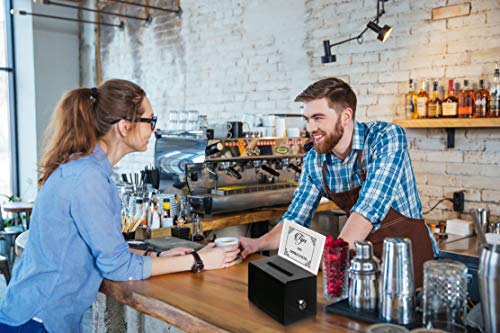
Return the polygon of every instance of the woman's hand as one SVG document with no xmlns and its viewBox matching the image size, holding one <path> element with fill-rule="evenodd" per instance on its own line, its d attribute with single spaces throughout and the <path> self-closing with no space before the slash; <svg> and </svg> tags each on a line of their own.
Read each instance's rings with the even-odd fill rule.
<svg viewBox="0 0 500 333">
<path fill-rule="evenodd" d="M 177 247 L 166 251 L 162 251 L 159 256 L 162 257 L 168 257 L 185 255 L 193 252 L 194 251 L 192 248 L 182 247 Z"/>
<path fill-rule="evenodd" d="M 215 247 L 215 243 L 210 243 L 198 252 L 204 264 L 204 269 L 209 270 L 229 267 L 234 265 L 236 263 L 235 259 L 237 258 L 240 251 L 238 245 L 239 244 L 223 247 Z"/>
</svg>

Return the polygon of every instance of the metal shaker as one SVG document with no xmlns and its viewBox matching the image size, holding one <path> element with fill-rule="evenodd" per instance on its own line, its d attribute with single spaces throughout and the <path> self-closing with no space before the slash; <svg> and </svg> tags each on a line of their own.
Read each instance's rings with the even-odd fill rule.
<svg viewBox="0 0 500 333">
<path fill-rule="evenodd" d="M 353 308 L 359 310 L 375 310 L 378 302 L 379 277 L 380 273 L 380 262 L 373 254 L 373 249 L 371 241 L 355 241 L 356 255 L 351 261 L 349 272 L 350 283 L 349 286 L 349 305 Z"/>
<path fill-rule="evenodd" d="M 411 240 L 407 238 L 385 238 L 383 245 L 383 252 L 380 291 L 379 314 L 382 319 L 400 324 L 407 324 L 414 321 L 414 312 L 411 310 L 415 308 L 415 286 L 413 272 L 413 262 L 411 246 Z"/>
<path fill-rule="evenodd" d="M 484 326 L 484 331 L 487 333 L 493 333 L 500 332 L 500 250 L 500 245 L 487 244 L 483 246 L 480 256 L 478 273 L 479 283 L 479 289 L 481 298 L 481 302 Z"/>
</svg>

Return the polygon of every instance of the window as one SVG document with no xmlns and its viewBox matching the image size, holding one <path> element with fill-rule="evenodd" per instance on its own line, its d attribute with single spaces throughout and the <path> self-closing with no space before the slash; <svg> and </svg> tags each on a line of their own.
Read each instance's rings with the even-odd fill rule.
<svg viewBox="0 0 500 333">
<path fill-rule="evenodd" d="M 16 148 L 14 101 L 14 78 L 12 50 L 12 31 L 11 18 L 9 13 L 11 6 L 11 1 L 0 1 L 0 193 L 8 195 L 17 194 L 17 169 L 16 162 L 17 160 L 15 154 Z M 0 198 L 0 203 L 4 200 Z"/>
</svg>

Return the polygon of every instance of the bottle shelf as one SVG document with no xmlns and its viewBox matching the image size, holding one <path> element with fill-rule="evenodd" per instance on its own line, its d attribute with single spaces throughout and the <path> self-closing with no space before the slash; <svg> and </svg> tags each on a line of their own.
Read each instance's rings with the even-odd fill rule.
<svg viewBox="0 0 500 333">
<path fill-rule="evenodd" d="M 454 148 L 455 128 L 500 128 L 500 118 L 443 118 L 433 119 L 428 118 L 424 119 L 397 119 L 392 121 L 404 128 L 420 128 L 424 129 L 431 128 L 442 128 L 446 129 L 447 135 L 447 148 Z"/>
<path fill-rule="evenodd" d="M 434 119 L 426 118 L 424 119 L 397 119 L 393 121 L 395 123 L 399 125 L 404 128 L 483 128 L 500 127 L 500 118 L 442 118 Z"/>
</svg>

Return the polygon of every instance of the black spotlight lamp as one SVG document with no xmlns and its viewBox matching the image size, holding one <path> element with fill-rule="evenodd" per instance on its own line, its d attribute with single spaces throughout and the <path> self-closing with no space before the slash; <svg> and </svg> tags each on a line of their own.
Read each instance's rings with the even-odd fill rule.
<svg viewBox="0 0 500 333">
<path fill-rule="evenodd" d="M 331 44 L 329 40 L 323 40 L 324 56 L 321 56 L 321 61 L 323 64 L 335 62 L 337 57 L 331 53 L 332 46 L 333 47 L 353 40 L 357 40 L 360 45 L 363 41 L 363 36 L 368 29 L 372 30 L 378 34 L 377 38 L 384 43 L 388 38 L 393 28 L 385 24 L 384 27 L 380 27 L 378 23 L 379 18 L 385 13 L 384 6 L 384 2 L 389 0 L 377 0 L 377 14 L 375 18 L 367 24 L 366 28 L 358 35 L 354 37 L 350 38 Z M 382 8 L 380 8 L 380 4 L 382 4 Z"/>
<path fill-rule="evenodd" d="M 379 35 L 376 38 L 383 42 L 385 42 L 390 35 L 392 31 L 392 27 L 388 26 L 389 25 L 384 25 L 384 27 L 380 27 L 376 22 L 370 21 L 367 26 L 368 28 L 372 30 Z"/>
<path fill-rule="evenodd" d="M 321 61 L 323 64 L 328 63 L 336 62 L 336 56 L 331 54 L 331 50 L 330 41 L 328 40 L 324 40 L 323 43 L 325 55 L 321 57 Z"/>
</svg>

